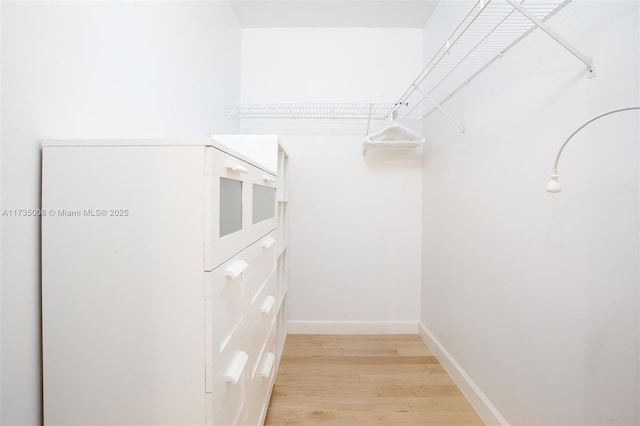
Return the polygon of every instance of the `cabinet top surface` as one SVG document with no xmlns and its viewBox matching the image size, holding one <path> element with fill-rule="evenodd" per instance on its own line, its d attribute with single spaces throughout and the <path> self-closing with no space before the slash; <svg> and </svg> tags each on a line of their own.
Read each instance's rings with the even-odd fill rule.
<svg viewBox="0 0 640 426">
<path fill-rule="evenodd" d="M 155 139 L 76 139 L 46 139 L 42 141 L 42 148 L 69 147 L 152 147 L 170 146 L 185 147 L 189 146 L 212 147 L 220 150 L 273 174 L 277 173 L 270 168 L 258 163 L 254 160 L 230 148 L 215 138 L 241 141 L 243 139 L 254 142 L 261 141 L 274 141 L 277 143 L 278 137 L 275 135 L 221 135 L 210 138 L 177 138 Z"/>
</svg>

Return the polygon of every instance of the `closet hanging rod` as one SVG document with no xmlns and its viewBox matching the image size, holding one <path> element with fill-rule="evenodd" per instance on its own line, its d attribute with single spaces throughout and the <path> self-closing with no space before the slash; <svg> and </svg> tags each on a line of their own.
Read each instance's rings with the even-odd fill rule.
<svg viewBox="0 0 640 426">
<path fill-rule="evenodd" d="M 244 104 L 232 105 L 230 108 L 230 116 L 242 119 L 300 119 L 355 120 L 384 120 L 388 118 L 390 114 L 394 109 L 396 105 L 392 103 L 280 103 L 276 104 Z"/>
</svg>

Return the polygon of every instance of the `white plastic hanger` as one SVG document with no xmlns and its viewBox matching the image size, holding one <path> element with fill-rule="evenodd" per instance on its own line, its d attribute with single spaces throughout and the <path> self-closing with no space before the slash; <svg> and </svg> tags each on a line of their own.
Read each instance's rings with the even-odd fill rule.
<svg viewBox="0 0 640 426">
<path fill-rule="evenodd" d="M 368 150 L 376 148 L 412 148 L 420 145 L 425 142 L 425 137 L 421 134 L 396 122 L 397 111 L 393 111 L 391 117 L 391 124 L 378 131 L 371 134 L 366 137 L 364 143 L 364 155 Z"/>
</svg>

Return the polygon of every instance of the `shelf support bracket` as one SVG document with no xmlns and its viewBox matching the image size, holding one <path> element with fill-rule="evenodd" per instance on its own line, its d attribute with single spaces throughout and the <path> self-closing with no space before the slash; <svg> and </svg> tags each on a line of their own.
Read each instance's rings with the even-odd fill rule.
<svg viewBox="0 0 640 426">
<path fill-rule="evenodd" d="M 544 22 L 535 16 L 521 4 L 516 0 L 506 0 L 510 5 L 547 34 L 571 53 L 588 67 L 589 78 L 595 77 L 596 73 L 595 69 L 591 60 L 583 54 Z"/>
<path fill-rule="evenodd" d="M 439 110 L 460 129 L 463 135 L 465 132 L 465 128 L 463 124 L 458 121 L 450 114 L 437 102 L 427 94 L 422 91 L 419 87 L 415 87 L 415 91 L 419 92 L 421 96 L 421 100 L 414 105 L 404 116 L 405 118 L 419 105 L 425 100 L 428 100 L 433 106 Z M 425 114 L 422 118 L 427 116 Z"/>
</svg>

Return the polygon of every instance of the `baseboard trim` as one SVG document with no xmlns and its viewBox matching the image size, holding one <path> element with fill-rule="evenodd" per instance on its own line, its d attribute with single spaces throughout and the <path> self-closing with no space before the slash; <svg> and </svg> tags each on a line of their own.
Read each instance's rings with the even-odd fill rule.
<svg viewBox="0 0 640 426">
<path fill-rule="evenodd" d="M 420 336 L 445 369 L 480 416 L 487 425 L 501 425 L 508 426 L 509 424 L 496 408 L 481 390 L 447 350 L 438 340 L 432 332 L 420 321 L 418 328 Z"/>
<path fill-rule="evenodd" d="M 288 334 L 418 334 L 418 321 L 306 321 L 288 320 Z"/>
</svg>

